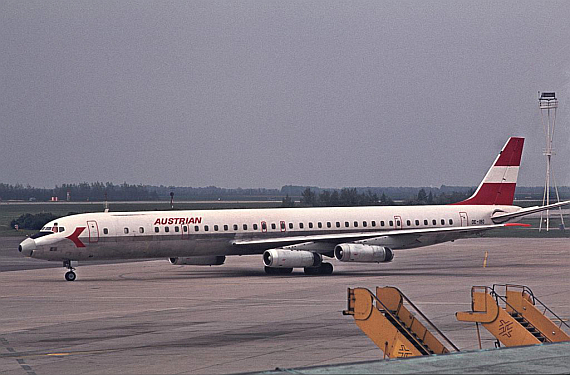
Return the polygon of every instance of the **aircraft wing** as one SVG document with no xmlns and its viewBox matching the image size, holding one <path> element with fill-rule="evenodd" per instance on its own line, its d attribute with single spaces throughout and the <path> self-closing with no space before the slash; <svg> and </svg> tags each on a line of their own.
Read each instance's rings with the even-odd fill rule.
<svg viewBox="0 0 570 375">
<path fill-rule="evenodd" d="M 526 208 L 522 208 L 521 210 L 515 212 L 509 213 L 501 213 L 493 215 L 492 219 L 494 223 L 503 223 L 511 219 L 523 216 L 530 214 L 552 209 L 561 207 L 570 204 L 570 200 L 565 201 L 543 206 L 535 206 Z"/>
<path fill-rule="evenodd" d="M 388 238 L 410 237 L 418 240 L 423 237 L 425 238 L 441 236 L 447 236 L 450 240 L 472 234 L 477 234 L 487 230 L 508 226 L 529 226 L 524 224 L 516 224 L 502 223 L 498 224 L 471 226 L 438 228 L 409 229 L 366 232 L 356 232 L 301 236 L 279 237 L 272 238 L 239 240 L 233 241 L 233 245 L 238 246 L 271 247 L 280 247 L 289 246 L 297 244 L 316 243 L 321 242 L 332 243 L 353 242 L 363 240 L 368 240 L 381 237 Z"/>
</svg>

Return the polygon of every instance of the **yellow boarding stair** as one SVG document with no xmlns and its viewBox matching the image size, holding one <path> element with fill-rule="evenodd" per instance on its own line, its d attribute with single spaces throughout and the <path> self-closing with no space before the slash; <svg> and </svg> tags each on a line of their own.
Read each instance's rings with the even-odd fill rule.
<svg viewBox="0 0 570 375">
<path fill-rule="evenodd" d="M 348 288 L 348 309 L 343 311 L 343 315 L 352 315 L 360 329 L 383 351 L 385 357 L 396 358 L 448 353 L 450 351 L 416 318 L 417 314 L 435 330 L 455 351 L 460 351 L 442 332 L 438 330 L 420 310 L 398 289 L 394 287 L 376 287 L 376 295 L 364 288 Z M 415 315 L 404 305 L 404 301 L 415 311 Z"/>
<path fill-rule="evenodd" d="M 481 340 L 478 327 L 479 322 L 501 343 L 507 347 L 566 341 L 570 341 L 570 336 L 561 330 L 562 324 L 569 328 L 567 324 L 535 296 L 529 288 L 521 285 L 503 284 L 495 284 L 492 288 L 481 286 L 474 286 L 471 291 L 472 301 L 472 312 L 456 312 L 456 318 L 460 321 L 473 322 L 477 323 L 477 330 L 479 338 L 479 344 L 481 348 Z M 559 324 L 553 323 L 558 320 Z"/>
</svg>

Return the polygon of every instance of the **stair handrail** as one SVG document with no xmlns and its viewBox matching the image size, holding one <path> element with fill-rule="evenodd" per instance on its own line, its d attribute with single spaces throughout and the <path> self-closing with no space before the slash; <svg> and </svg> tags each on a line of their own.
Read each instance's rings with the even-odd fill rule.
<svg viewBox="0 0 570 375">
<path fill-rule="evenodd" d="M 494 289 L 495 286 L 506 286 L 506 284 L 494 284 L 492 288 L 491 289 L 490 293 L 495 299 L 497 303 L 498 306 L 499 302 L 499 299 L 507 306 L 515 312 L 526 322 L 530 325 L 544 338 L 546 342 L 552 342 L 548 337 L 547 335 L 543 333 L 540 329 L 526 319 L 520 311 L 519 311 L 513 306 L 507 302 L 505 297 L 500 295 Z"/>
<path fill-rule="evenodd" d="M 450 340 L 446 335 L 442 332 L 423 314 L 419 308 L 415 306 L 411 300 L 406 297 L 407 296 L 402 293 L 402 291 L 395 287 L 390 287 L 397 290 L 405 301 L 429 324 L 440 336 L 458 352 L 460 351 Z"/>
<path fill-rule="evenodd" d="M 546 311 L 550 312 L 560 323 L 557 327 L 561 329 L 563 323 L 569 330 L 570 326 L 560 317 L 533 294 L 532 290 L 528 287 L 523 285 L 511 284 L 493 284 L 492 290 L 495 291 L 495 286 L 499 287 L 504 286 L 506 291 L 508 287 L 517 288 L 521 288 L 523 291 L 523 293 L 526 292 L 531 296 L 533 304 L 535 306 L 537 301 L 544 309 L 543 315 L 546 315 Z M 518 311 L 513 308 L 513 310 Z M 513 307 L 509 305 L 511 308 Z"/>
<path fill-rule="evenodd" d="M 415 338 L 413 333 L 404 325 L 399 322 L 399 318 L 395 315 L 393 314 L 391 310 L 386 307 L 378 298 L 375 294 L 371 293 L 369 294 L 373 297 L 373 301 L 375 301 L 378 305 L 378 303 L 383 307 L 383 311 L 389 314 L 393 319 L 396 322 L 403 328 L 410 338 L 411 338 L 418 344 L 419 344 L 428 355 L 430 350 L 424 343 L 420 342 L 417 338 Z"/>
</svg>

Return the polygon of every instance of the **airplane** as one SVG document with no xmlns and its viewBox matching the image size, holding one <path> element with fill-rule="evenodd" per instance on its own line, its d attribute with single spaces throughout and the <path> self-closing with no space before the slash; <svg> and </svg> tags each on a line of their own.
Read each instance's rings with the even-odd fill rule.
<svg viewBox="0 0 570 375">
<path fill-rule="evenodd" d="M 261 254 L 266 274 L 290 274 L 294 268 L 303 268 L 306 275 L 329 275 L 334 271 L 331 263 L 323 261 L 323 257 L 335 258 L 341 262 L 383 263 L 393 261 L 394 251 L 426 246 L 454 240 L 500 227 L 523 225 L 509 222 L 526 215 L 567 205 L 570 201 L 526 208 L 512 205 L 525 138 L 510 137 L 473 195 L 464 201 L 448 205 L 295 208 L 168 211 L 108 212 L 76 214 L 50 221 L 37 233 L 21 242 L 18 249 L 24 256 L 52 261 L 62 261 L 67 271 L 64 278 L 68 281 L 76 280 L 75 270 L 79 261 L 92 260 L 167 258 L 172 265 L 222 265 L 227 256 Z"/>
</svg>

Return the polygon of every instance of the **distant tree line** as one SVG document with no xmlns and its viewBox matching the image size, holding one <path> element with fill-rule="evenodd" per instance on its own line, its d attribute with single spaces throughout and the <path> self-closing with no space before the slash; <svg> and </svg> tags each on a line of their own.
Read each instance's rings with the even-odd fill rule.
<svg viewBox="0 0 570 375">
<path fill-rule="evenodd" d="M 137 201 L 148 200 L 158 200 L 159 196 L 156 192 L 143 185 L 131 185 L 126 183 L 117 185 L 108 182 L 106 183 L 97 182 L 89 184 L 85 182 L 77 184 L 63 184 L 52 189 L 40 188 L 35 188 L 28 185 L 24 186 L 19 184 L 13 185 L 4 184 L 0 183 L 0 200 L 26 200 L 49 201 L 52 197 L 56 197 L 60 200 L 66 200 L 68 193 L 71 201 L 104 201 L 105 199 L 113 201 L 118 201 L 133 200 Z"/>
<path fill-rule="evenodd" d="M 375 205 L 388 205 L 394 202 L 383 194 L 380 199 L 377 194 L 370 191 L 359 193 L 356 188 L 345 188 L 338 190 L 323 190 L 318 193 L 314 192 L 309 186 L 302 192 L 300 201 L 301 205 L 306 206 L 352 206 Z"/>
<path fill-rule="evenodd" d="M 370 190 L 360 194 L 356 188 L 346 188 L 331 191 L 327 190 L 323 190 L 317 193 L 307 186 L 301 195 L 300 204 L 303 206 L 356 206 L 379 205 L 435 205 L 455 203 L 466 199 L 472 195 L 474 191 L 473 189 L 466 192 L 462 192 L 442 193 L 438 195 L 432 192 L 426 193 L 425 189 L 420 189 L 415 197 L 396 203 L 383 192 L 380 197 Z M 282 207 L 294 207 L 294 202 L 287 196 L 283 200 Z"/>
<path fill-rule="evenodd" d="M 465 192 L 460 192 L 454 191 L 450 193 L 442 193 L 438 195 L 433 193 L 431 190 L 428 194 L 423 188 L 418 191 L 417 197 L 404 201 L 404 205 L 441 205 L 454 203 L 459 202 L 468 198 L 474 193 L 474 189 L 470 189 L 469 191 Z"/>
<path fill-rule="evenodd" d="M 34 214 L 26 213 L 11 221 L 9 226 L 14 229 L 17 224 L 20 230 L 21 229 L 39 230 L 48 222 L 59 218 L 51 213 L 42 213 Z"/>
<path fill-rule="evenodd" d="M 84 182 L 77 184 L 63 184 L 51 189 L 0 183 L 0 200 L 26 200 L 48 201 L 55 196 L 61 201 L 67 199 L 68 193 L 71 201 L 146 201 L 169 200 L 172 191 L 176 200 L 282 200 L 283 206 L 290 207 L 299 201 L 308 206 L 335 206 L 381 204 L 388 205 L 395 202 L 410 204 L 445 204 L 459 201 L 472 194 L 473 187 L 452 186 L 428 187 L 359 187 L 338 189 L 288 185 L 284 186 L 280 189 L 252 188 L 222 188 L 213 186 L 203 187 L 188 187 L 137 185 L 125 183 L 119 184 L 97 182 L 93 183 Z M 514 199 L 542 199 L 543 187 L 517 187 Z M 558 187 L 561 199 L 570 199 L 570 187 Z"/>
</svg>

